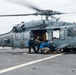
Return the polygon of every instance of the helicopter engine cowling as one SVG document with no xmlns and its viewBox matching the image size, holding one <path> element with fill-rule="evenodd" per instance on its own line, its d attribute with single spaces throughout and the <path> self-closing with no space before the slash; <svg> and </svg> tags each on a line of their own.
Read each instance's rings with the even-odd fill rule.
<svg viewBox="0 0 76 75">
<path fill-rule="evenodd" d="M 22 32 L 22 28 L 20 27 L 13 27 L 13 32 Z"/>
<path fill-rule="evenodd" d="M 22 30 L 21 26 L 18 25 L 16 28 L 18 32 L 21 32 Z"/>
<path fill-rule="evenodd" d="M 18 24 L 18 25 L 13 27 L 13 31 L 16 32 L 21 32 L 25 30 L 25 29 L 24 25 L 20 24 Z"/>
<path fill-rule="evenodd" d="M 24 28 L 25 30 L 29 29 L 38 28 L 40 28 L 38 29 L 46 27 L 49 23 L 49 21 L 42 20 L 34 21 L 35 20 L 28 22 L 24 24 L 22 28 Z"/>
</svg>

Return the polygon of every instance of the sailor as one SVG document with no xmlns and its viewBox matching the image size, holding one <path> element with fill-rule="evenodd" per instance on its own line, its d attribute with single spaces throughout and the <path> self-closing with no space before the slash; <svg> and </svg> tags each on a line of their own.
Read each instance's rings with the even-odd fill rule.
<svg viewBox="0 0 76 75">
<path fill-rule="evenodd" d="M 31 38 L 30 39 L 28 42 L 29 49 L 29 53 L 31 53 L 31 49 L 32 47 L 35 53 L 36 53 L 35 47 L 34 44 L 34 40 L 35 39 Z"/>
<path fill-rule="evenodd" d="M 40 45 L 41 54 L 42 53 L 47 53 L 50 49 L 50 43 L 49 45 L 48 40 L 45 41 L 45 42 Z"/>
<path fill-rule="evenodd" d="M 41 44 L 42 44 L 43 40 L 43 37 L 39 36 L 37 36 L 37 39 L 35 41 L 36 47 L 37 45 L 37 51 L 36 49 L 37 53 L 39 53 L 39 49 Z"/>
</svg>

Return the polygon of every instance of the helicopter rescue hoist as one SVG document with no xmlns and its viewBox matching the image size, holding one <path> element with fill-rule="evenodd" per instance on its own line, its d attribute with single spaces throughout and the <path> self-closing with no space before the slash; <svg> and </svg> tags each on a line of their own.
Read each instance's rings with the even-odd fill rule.
<svg viewBox="0 0 76 75">
<path fill-rule="evenodd" d="M 42 16 L 40 17 L 45 16 L 45 19 L 37 20 L 35 21 L 33 20 L 29 22 L 23 22 L 13 27 L 13 28 L 10 32 L 3 34 L 0 35 L 0 47 L 7 47 L 20 48 L 24 48 L 28 47 L 28 41 L 32 36 L 34 39 L 34 40 L 38 37 L 36 36 L 41 36 L 43 39 L 43 41 L 48 40 L 48 41 L 51 45 L 53 42 L 55 50 L 55 51 L 60 52 L 63 48 L 63 51 L 69 52 L 70 51 L 76 51 L 76 25 L 74 21 L 74 23 L 59 21 L 60 17 L 58 18 L 54 17 L 54 15 L 57 15 L 66 14 L 68 13 L 64 13 L 51 10 L 43 10 L 38 8 L 33 5 L 30 5 L 28 2 L 27 4 L 25 3 L 26 6 L 37 11 L 36 13 L 28 14 L 16 14 L 4 15 L 0 15 L 0 17 L 4 17 L 19 16 L 31 16 L 29 15 L 37 16 L 39 15 Z"/>
</svg>

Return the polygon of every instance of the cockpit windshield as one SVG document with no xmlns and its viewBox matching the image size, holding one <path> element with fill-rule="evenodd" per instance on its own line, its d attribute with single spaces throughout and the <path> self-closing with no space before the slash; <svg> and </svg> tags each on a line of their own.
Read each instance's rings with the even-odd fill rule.
<svg viewBox="0 0 76 75">
<path fill-rule="evenodd" d="M 67 35 L 70 36 L 76 36 L 76 27 L 71 27 L 67 29 Z"/>
</svg>

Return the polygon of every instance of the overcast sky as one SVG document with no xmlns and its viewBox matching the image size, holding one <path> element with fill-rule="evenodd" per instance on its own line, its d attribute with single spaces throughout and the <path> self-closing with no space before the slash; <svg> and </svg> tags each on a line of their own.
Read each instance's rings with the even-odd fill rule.
<svg viewBox="0 0 76 75">
<path fill-rule="evenodd" d="M 42 9 L 50 9 L 56 11 L 60 11 L 66 13 L 67 11 L 67 13 L 76 12 L 76 0 L 27 0 L 27 2 L 29 2 L 33 5 L 34 5 L 39 8 Z M 19 4 L 11 2 L 8 2 L 12 0 L 5 1 L 7 0 L 0 0 L 0 15 L 3 14 L 13 14 L 28 13 L 32 13 L 36 11 L 34 10 L 33 10 L 25 6 L 23 6 Z M 25 17 L 0 17 L 0 34 L 8 32 L 12 29 L 13 26 L 21 22 L 21 21 L 25 21 L 25 22 L 33 20 L 37 20 L 40 19 L 40 16 L 36 17 L 38 16 L 25 16 L 27 17 L 23 16 Z M 76 14 L 74 13 L 73 14 L 59 15 L 60 18 L 61 16 L 61 20 L 71 22 L 76 22 Z M 25 3 L 23 1 L 25 0 L 21 0 L 22 3 Z M 18 1 L 20 0 L 16 0 Z"/>
</svg>

